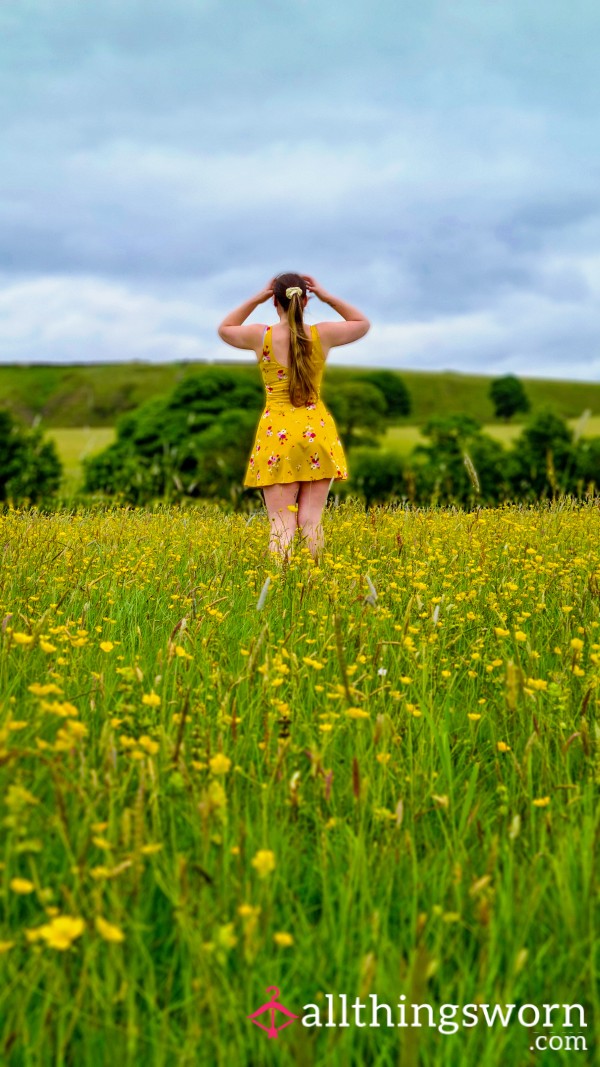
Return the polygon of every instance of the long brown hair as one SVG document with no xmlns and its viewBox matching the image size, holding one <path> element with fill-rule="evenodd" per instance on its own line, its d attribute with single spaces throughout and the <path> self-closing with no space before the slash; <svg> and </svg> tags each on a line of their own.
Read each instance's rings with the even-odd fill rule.
<svg viewBox="0 0 600 1067">
<path fill-rule="evenodd" d="M 316 399 L 313 381 L 315 370 L 313 357 L 311 334 L 306 332 L 303 317 L 303 301 L 307 291 L 304 279 L 298 274 L 291 272 L 279 275 L 274 281 L 274 296 L 287 315 L 290 333 L 289 371 L 290 377 L 289 393 L 292 404 L 298 407 Z M 301 294 L 295 293 L 290 297 L 286 297 L 286 289 L 299 286 Z"/>
</svg>

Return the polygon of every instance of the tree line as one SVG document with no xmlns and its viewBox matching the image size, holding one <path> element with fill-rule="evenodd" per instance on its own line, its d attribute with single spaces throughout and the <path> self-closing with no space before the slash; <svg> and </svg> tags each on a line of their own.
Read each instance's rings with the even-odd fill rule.
<svg viewBox="0 0 600 1067">
<path fill-rule="evenodd" d="M 401 378 L 393 371 L 375 370 L 358 373 L 353 380 L 323 390 L 323 399 L 333 415 L 348 456 L 350 480 L 333 484 L 340 499 L 352 494 L 364 498 L 365 506 L 397 500 L 417 504 L 492 505 L 506 501 L 533 501 L 565 493 L 580 496 L 597 493 L 600 482 L 600 438 L 576 438 L 564 419 L 548 408 L 535 411 L 510 449 L 504 448 L 471 417 L 460 413 L 434 417 L 420 428 L 426 442 L 416 446 L 407 458 L 380 447 L 380 438 L 386 429 L 411 413 L 411 398 Z M 158 396 L 118 419 L 116 441 L 103 451 L 85 461 L 82 500 L 113 498 L 138 506 L 156 500 L 215 499 L 242 511 L 256 505 L 256 493 L 243 488 L 242 483 L 264 397 L 262 382 L 241 378 L 225 368 L 212 368 L 200 375 L 184 379 L 167 396 Z M 0 500 L 40 502 L 57 497 L 62 469 L 55 447 L 37 430 L 25 430 L 5 411 L 0 411 Z M 529 411 L 529 401 L 519 380 L 509 374 L 491 382 L 490 391 L 497 417 L 506 420 Z"/>
</svg>

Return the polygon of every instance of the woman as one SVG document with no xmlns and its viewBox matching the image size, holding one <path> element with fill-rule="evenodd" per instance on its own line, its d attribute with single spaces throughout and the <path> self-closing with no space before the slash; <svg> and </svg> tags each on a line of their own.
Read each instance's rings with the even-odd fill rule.
<svg viewBox="0 0 600 1067">
<path fill-rule="evenodd" d="M 266 288 L 227 316 L 219 326 L 219 337 L 234 347 L 254 350 L 260 365 L 266 391 L 266 406 L 260 419 L 243 485 L 262 489 L 271 529 L 269 548 L 287 562 L 289 548 L 298 527 L 315 561 L 321 562 L 323 549 L 322 515 L 332 481 L 348 479 L 346 459 L 333 418 L 320 398 L 320 387 L 325 361 L 330 348 L 354 342 L 368 332 L 371 324 L 359 310 L 328 294 L 311 276 L 286 272 L 274 278 Z M 303 315 L 309 292 L 341 314 L 343 322 L 321 322 L 306 331 Z M 242 324 L 257 306 L 271 298 L 279 315 L 279 322 L 274 326 Z"/>
</svg>

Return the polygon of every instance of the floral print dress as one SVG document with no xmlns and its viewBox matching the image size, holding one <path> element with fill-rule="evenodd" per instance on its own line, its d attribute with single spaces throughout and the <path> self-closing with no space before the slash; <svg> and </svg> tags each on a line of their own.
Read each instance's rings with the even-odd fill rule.
<svg viewBox="0 0 600 1067">
<path fill-rule="evenodd" d="M 243 484 L 247 487 L 260 487 L 271 484 L 324 479 L 344 480 L 348 478 L 347 462 L 333 417 L 320 398 L 320 388 L 325 361 L 317 329 L 314 325 L 310 327 L 313 346 L 313 354 L 317 367 L 314 389 L 317 401 L 296 407 L 290 401 L 288 369 L 274 359 L 272 347 L 272 327 L 267 327 L 264 335 L 260 367 L 266 389 L 266 405 L 259 421 Z"/>
</svg>

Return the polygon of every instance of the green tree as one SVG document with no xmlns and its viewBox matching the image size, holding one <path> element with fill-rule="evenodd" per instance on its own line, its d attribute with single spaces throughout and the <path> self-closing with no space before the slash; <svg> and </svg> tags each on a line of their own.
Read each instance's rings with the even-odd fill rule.
<svg viewBox="0 0 600 1067">
<path fill-rule="evenodd" d="M 356 431 L 365 430 L 376 436 L 384 431 L 383 421 L 387 410 L 385 397 L 377 387 L 368 382 L 349 381 L 338 385 L 334 388 L 324 389 L 323 398 L 333 416 L 345 446 L 349 448 L 362 442 Z"/>
<path fill-rule="evenodd" d="M 350 472 L 350 489 L 355 489 L 364 497 L 366 511 L 375 503 L 383 503 L 401 496 L 405 495 L 404 468 L 401 458 L 394 452 L 368 448 L 355 448 L 349 460 Z"/>
<path fill-rule="evenodd" d="M 600 492 L 600 436 L 591 438 L 581 438 L 576 447 L 576 460 L 577 478 L 581 481 L 583 492 L 587 491 L 587 487 L 591 486 L 597 496 Z"/>
<path fill-rule="evenodd" d="M 38 503 L 46 500 L 56 493 L 62 476 L 62 467 L 54 443 L 45 439 L 39 429 L 30 430 L 18 424 L 6 410 L 0 410 L 0 501 L 25 502 Z"/>
<path fill-rule="evenodd" d="M 573 442 L 573 434 L 565 421 L 550 408 L 543 408 L 531 419 L 521 434 L 514 442 L 508 458 L 507 473 L 517 499 L 533 500 L 560 492 L 573 491 L 577 475 L 577 454 Z"/>
<path fill-rule="evenodd" d="M 414 477 L 416 497 L 423 503 L 494 504 L 508 495 L 509 487 L 503 472 L 506 461 L 506 453 L 500 444 L 481 431 L 480 423 L 468 415 L 456 414 L 447 417 L 440 416 L 430 419 L 422 429 L 422 433 L 431 440 L 429 444 L 416 446 L 407 463 Z"/>
<path fill-rule="evenodd" d="M 118 421 L 116 441 L 101 453 L 85 461 L 84 491 L 119 495 L 129 502 L 141 504 L 154 498 L 181 499 L 188 497 L 213 497 L 237 503 L 240 499 L 245 466 L 252 444 L 257 415 L 263 396 L 260 384 L 239 380 L 227 370 L 215 369 L 200 376 L 187 378 L 178 385 L 169 396 L 155 398 Z"/>
<path fill-rule="evenodd" d="M 513 375 L 506 375 L 491 382 L 489 394 L 494 405 L 496 418 L 504 418 L 507 422 L 514 415 L 520 412 L 527 413 L 530 409 L 530 403 L 520 380 Z"/>
<path fill-rule="evenodd" d="M 367 382 L 376 387 L 383 395 L 386 405 L 386 416 L 390 421 L 394 421 L 411 413 L 412 407 L 410 394 L 403 380 L 397 372 L 376 369 L 358 375 L 358 380 Z"/>
</svg>

